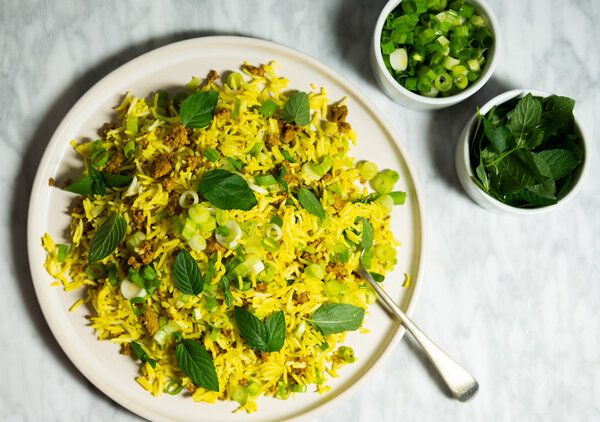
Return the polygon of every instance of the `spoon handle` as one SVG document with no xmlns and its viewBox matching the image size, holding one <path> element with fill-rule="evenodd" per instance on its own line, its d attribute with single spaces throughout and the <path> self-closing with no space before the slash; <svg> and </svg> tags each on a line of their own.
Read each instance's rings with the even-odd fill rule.
<svg viewBox="0 0 600 422">
<path fill-rule="evenodd" d="M 405 327 L 413 336 L 421 346 L 433 364 L 455 398 L 462 402 L 466 401 L 473 397 L 478 390 L 479 386 L 476 380 L 463 368 L 450 357 L 421 330 L 396 304 L 393 300 L 373 278 L 367 271 L 362 268 L 358 271 L 360 275 L 370 283 L 387 309 L 399 319 Z"/>
</svg>

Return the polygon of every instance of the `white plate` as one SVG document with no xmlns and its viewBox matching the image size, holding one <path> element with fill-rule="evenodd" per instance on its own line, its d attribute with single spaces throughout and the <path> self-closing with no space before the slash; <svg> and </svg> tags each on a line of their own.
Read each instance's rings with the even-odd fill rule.
<svg viewBox="0 0 600 422">
<path fill-rule="evenodd" d="M 354 86 L 330 69 L 313 59 L 296 51 L 267 41 L 238 37 L 208 37 L 179 42 L 154 50 L 124 65 L 101 80 L 81 98 L 63 120 L 52 137 L 40 164 L 33 187 L 28 218 L 28 248 L 31 271 L 36 293 L 45 317 L 56 339 L 75 366 L 97 387 L 114 400 L 135 413 L 152 420 L 205 421 L 269 421 L 308 418 L 356 388 L 391 351 L 405 331 L 376 304 L 370 308 L 364 326 L 372 331 L 368 334 L 350 333 L 347 343 L 355 349 L 358 361 L 341 369 L 339 378 L 331 380 L 332 390 L 322 396 L 316 393 L 298 394 L 286 401 L 269 398 L 258 399 L 259 411 L 251 415 L 232 414 L 236 403 L 198 404 L 186 397 L 165 395 L 155 398 L 136 383 L 137 366 L 132 360 L 119 354 L 117 346 L 106 341 L 99 343 L 84 317 L 88 311 L 84 305 L 71 314 L 68 310 L 82 292 L 64 293 L 60 287 L 50 287 L 52 280 L 43 267 L 45 253 L 40 244 L 40 237 L 47 231 L 56 239 L 63 239 L 69 220 L 67 210 L 71 196 L 65 192 L 48 186 L 48 178 L 62 175 L 82 166 L 68 142 L 73 139 L 95 138 L 97 129 L 105 122 L 111 120 L 111 110 L 128 90 L 141 97 L 160 88 L 182 86 L 194 75 L 204 77 L 211 68 L 218 71 L 237 70 L 244 60 L 254 63 L 279 62 L 278 74 L 290 79 L 290 88 L 308 91 L 311 83 L 326 88 L 332 101 L 348 95 L 349 121 L 358 133 L 359 145 L 351 151 L 353 156 L 374 161 L 382 168 L 396 168 L 402 176 L 398 187 L 409 192 L 405 206 L 395 207 L 392 220 L 394 233 L 402 242 L 395 272 L 386 278 L 385 287 L 409 314 L 414 306 L 423 268 L 424 244 L 422 202 L 414 173 L 399 140 L 381 114 Z M 412 275 L 411 287 L 401 288 L 405 272 Z"/>
</svg>

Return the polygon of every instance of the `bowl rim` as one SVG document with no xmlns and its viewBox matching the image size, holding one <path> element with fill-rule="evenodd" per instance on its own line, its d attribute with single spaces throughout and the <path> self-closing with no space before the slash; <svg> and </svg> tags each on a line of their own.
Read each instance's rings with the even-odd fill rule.
<svg viewBox="0 0 600 422">
<path fill-rule="evenodd" d="M 501 45 L 501 34 L 498 21 L 492 9 L 485 0 L 468 0 L 484 13 L 480 13 L 485 20 L 494 35 L 494 44 L 489 50 L 488 55 L 488 59 L 478 80 L 466 89 L 458 93 L 445 97 L 429 97 L 409 91 L 394 79 L 384 64 L 381 49 L 381 34 L 385 20 L 391 11 L 399 5 L 403 0 L 389 0 L 380 13 L 373 34 L 373 50 L 377 66 L 383 74 L 385 79 L 397 92 L 411 100 L 420 103 L 435 106 L 452 105 L 464 100 L 478 91 L 489 79 L 495 70 Z"/>
<path fill-rule="evenodd" d="M 476 192 L 490 205 L 499 210 L 515 214 L 528 215 L 544 213 L 560 207 L 574 196 L 579 190 L 589 166 L 589 157 L 586 138 L 587 136 L 576 111 L 574 109 L 573 114 L 574 118 L 575 130 L 579 132 L 581 139 L 581 144 L 584 153 L 582 162 L 577 174 L 575 182 L 567 194 L 554 204 L 533 208 L 520 208 L 506 204 L 495 198 L 486 192 L 472 180 L 475 175 L 471 166 L 469 148 L 470 140 L 472 132 L 477 116 L 477 112 L 470 118 L 462 133 L 464 137 L 459 144 L 462 148 L 461 157 L 464 162 L 467 173 L 469 177 L 469 183 L 476 187 Z M 546 97 L 558 94 L 543 90 L 532 88 L 520 88 L 504 92 L 494 97 L 479 108 L 479 113 L 484 114 L 488 112 L 493 106 L 503 104 L 512 99 L 523 96 L 529 93 L 535 96 Z"/>
</svg>

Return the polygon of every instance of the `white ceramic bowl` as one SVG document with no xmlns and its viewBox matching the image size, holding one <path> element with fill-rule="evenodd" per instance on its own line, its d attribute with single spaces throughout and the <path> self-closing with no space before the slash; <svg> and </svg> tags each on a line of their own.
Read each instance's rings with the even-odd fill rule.
<svg viewBox="0 0 600 422">
<path fill-rule="evenodd" d="M 501 36 L 498 22 L 490 6 L 483 0 L 468 0 L 476 9 L 476 13 L 482 17 L 494 36 L 494 43 L 488 52 L 487 60 L 483 68 L 479 79 L 469 87 L 457 94 L 446 97 L 432 98 L 415 93 L 408 90 L 395 80 L 386 67 L 383 61 L 380 38 L 386 18 L 403 0 L 390 0 L 385 6 L 379 16 L 373 34 L 371 49 L 371 68 L 380 87 L 392 100 L 407 107 L 420 110 L 433 110 L 451 106 L 464 100 L 475 93 L 484 85 L 494 72 L 497 62 L 497 54 L 500 50 Z"/>
<path fill-rule="evenodd" d="M 543 213 L 554 209 L 562 205 L 574 196 L 580 188 L 582 178 L 588 166 L 587 159 L 586 137 L 575 112 L 575 131 L 580 135 L 584 152 L 583 164 L 578 169 L 571 190 L 555 204 L 536 208 L 520 208 L 507 205 L 489 195 L 472 180 L 475 176 L 470 163 L 469 148 L 469 141 L 473 133 L 477 119 L 477 113 L 475 113 L 464 128 L 458 140 L 455 156 L 455 166 L 460 183 L 468 195 L 479 205 L 489 210 L 502 213 L 526 215 Z M 516 89 L 504 93 L 492 99 L 479 109 L 481 114 L 485 114 L 493 107 L 504 103 L 514 98 L 521 97 L 529 93 L 535 96 L 547 97 L 555 94 L 544 91 L 533 89 Z"/>
</svg>

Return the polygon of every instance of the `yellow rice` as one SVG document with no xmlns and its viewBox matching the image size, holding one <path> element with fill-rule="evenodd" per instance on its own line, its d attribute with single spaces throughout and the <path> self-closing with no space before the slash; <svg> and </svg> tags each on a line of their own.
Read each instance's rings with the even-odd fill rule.
<svg viewBox="0 0 600 422">
<path fill-rule="evenodd" d="M 127 354 L 130 341 L 138 341 L 157 362 L 156 368 L 141 362 L 137 382 L 154 395 L 161 395 L 169 380 L 179 380 L 196 401 L 232 400 L 233 391 L 249 382 L 259 383 L 261 394 L 287 398 L 293 386 L 310 386 L 320 392 L 328 391 L 327 378 L 335 375 L 342 362 L 337 352 L 345 337 L 344 333 L 324 336 L 306 320 L 323 303 L 334 302 L 347 303 L 365 308 L 374 301 L 374 293 L 353 271 L 359 267 L 359 250 L 354 250 L 345 264 L 332 264 L 330 250 L 346 237 L 356 243 L 361 228 L 357 217 L 367 217 L 374 227 L 375 245 L 397 246 L 389 227 L 389 211 L 377 203 L 355 202 L 369 193 L 347 152 L 356 139 L 355 130 L 328 119 L 329 99 L 325 90 L 313 88 L 309 95 L 312 116 L 309 131 L 296 133 L 292 143 L 267 143 L 268 137 L 280 138 L 281 126 L 277 119 L 265 117 L 255 111 L 269 97 L 282 107 L 286 100 L 288 80 L 275 74 L 276 62 L 261 66 L 263 75 L 253 75 L 246 71 L 242 86 L 233 88 L 223 82 L 207 80 L 192 90 L 218 90 L 219 100 L 214 119 L 209 127 L 190 131 L 190 144 L 173 150 L 162 141 L 179 122 L 176 109 L 171 105 L 166 116 L 159 114 L 155 94 L 146 99 L 127 94 L 117 110 L 114 126 L 102 135 L 102 143 L 112 156 L 123 150 L 125 144 L 133 139 L 138 146 L 135 156 L 121 165 L 120 173 L 137 177 L 139 187 L 134 195 L 126 196 L 127 187 L 110 190 L 106 196 L 85 196 L 80 206 L 71 212 L 71 246 L 65 262 L 58 263 L 56 245 L 47 233 L 42 239 L 47 252 L 46 269 L 66 291 L 85 288 L 85 301 L 89 308 L 91 325 L 99 339 L 121 344 Z M 205 293 L 185 299 L 175 286 L 171 272 L 175 253 L 186 246 L 167 210 L 169 203 L 188 190 L 196 190 L 198 181 L 204 172 L 222 165 L 202 157 L 207 147 L 219 151 L 222 157 L 234 157 L 244 164 L 241 173 L 248 179 L 257 174 L 270 173 L 285 160 L 280 150 L 284 145 L 298 162 L 286 163 L 292 188 L 305 184 L 321 194 L 321 201 L 328 216 L 325 223 L 300 206 L 281 189 L 264 194 L 257 193 L 258 205 L 249 211 L 224 211 L 219 217 L 232 219 L 252 229 L 239 240 L 245 251 L 273 264 L 277 270 L 273 279 L 259 290 L 260 276 L 251 276 L 252 288 L 244 292 L 232 286 L 234 305 L 248 306 L 260 320 L 281 308 L 285 314 L 287 339 L 279 352 L 258 353 L 248 347 L 241 337 L 232 316 L 232 307 L 226 307 L 221 289 L 212 289 L 219 305 L 214 312 L 204 309 Z M 179 368 L 175 359 L 173 340 L 161 346 L 156 343 L 117 286 L 111 285 L 107 279 L 93 280 L 85 271 L 90 243 L 97 227 L 113 212 L 121 212 L 128 224 L 126 239 L 137 230 L 132 220 L 132 212 L 143 212 L 144 222 L 140 230 L 152 244 L 153 262 L 161 282 L 160 286 L 146 301 L 163 319 L 179 322 L 183 338 L 200 340 L 213 357 L 220 385 L 219 393 L 194 386 Z M 259 246 L 266 226 L 276 213 L 284 220 L 279 252 L 269 253 Z M 168 154 L 173 164 L 174 185 L 171 192 L 164 188 L 163 181 L 152 178 L 151 164 L 159 154 Z M 333 157 L 332 175 L 311 182 L 301 172 L 303 163 L 319 160 L 323 156 Z M 121 246 L 101 263 L 117 263 L 121 280 L 126 277 L 127 250 Z M 224 261 L 235 253 L 233 249 L 217 248 L 216 276 L 210 283 L 217 286 L 224 273 Z M 304 267 L 315 262 L 328 270 L 324 281 L 305 276 Z M 323 283 L 336 279 L 344 286 L 336 297 L 327 296 Z M 384 274 L 393 268 L 395 261 L 382 262 L 374 257 L 371 270 Z M 203 274 L 206 269 L 209 252 L 191 251 Z M 90 143 L 75 144 L 75 148 L 89 166 Z M 135 135 L 126 129 L 126 120 L 132 117 L 138 118 L 138 130 Z M 239 407 L 249 412 L 256 411 L 255 394 Z M 257 156 L 248 153 L 258 140 L 265 142 L 265 147 Z M 190 157 L 200 157 L 200 165 L 191 171 L 187 165 Z M 199 309 L 202 317 L 198 322 L 193 317 L 194 309 Z M 215 242 L 213 235 L 206 239 L 209 246 Z M 237 107 L 240 111 L 235 119 L 231 115 Z M 77 301 L 70 310 L 76 309 L 83 301 Z"/>
</svg>

